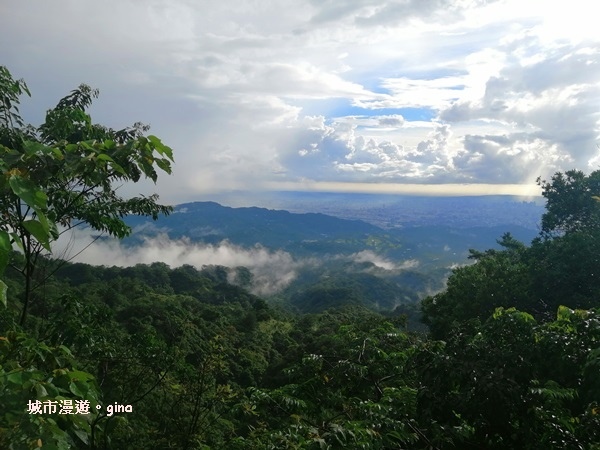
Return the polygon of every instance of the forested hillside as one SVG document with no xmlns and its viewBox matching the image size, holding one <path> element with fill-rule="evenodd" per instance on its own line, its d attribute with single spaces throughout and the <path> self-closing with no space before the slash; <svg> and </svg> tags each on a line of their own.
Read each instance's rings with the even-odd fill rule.
<svg viewBox="0 0 600 450">
<path fill-rule="evenodd" d="M 142 216 L 130 216 L 124 220 L 133 230 L 132 234 L 122 241 L 126 246 L 142 245 L 150 238 L 161 236 L 174 240 L 185 238 L 195 243 L 218 244 L 224 240 L 243 247 L 259 245 L 275 250 L 279 249 L 290 253 L 296 257 L 304 257 L 334 255 L 348 255 L 368 249 L 399 261 L 410 259 L 430 259 L 427 265 L 440 267 L 449 262 L 463 262 L 463 256 L 469 247 L 477 248 L 494 245 L 494 239 L 508 230 L 521 240 L 530 241 L 537 233 L 535 227 L 527 228 L 511 225 L 453 227 L 432 221 L 427 225 L 389 228 L 385 229 L 359 220 L 343 219 L 324 214 L 304 213 L 291 213 L 285 210 L 275 210 L 253 207 L 230 208 L 213 202 L 196 202 L 177 205 L 172 214 L 159 216 L 157 220 Z"/>
<path fill-rule="evenodd" d="M 405 332 L 402 317 L 387 318 L 359 307 L 344 306 L 317 314 L 289 314 L 273 308 L 264 301 L 227 282 L 225 269 L 212 266 L 200 271 L 189 266 L 173 269 L 159 263 L 123 269 L 47 262 L 62 265 L 33 298 L 34 304 L 26 328 L 15 326 L 17 301 L 2 312 L 2 390 L 6 408 L 2 424 L 3 445 L 8 448 L 36 448 L 39 438 L 46 448 L 416 448 L 597 448 L 599 413 L 600 315 L 597 310 L 571 310 L 564 305 L 537 321 L 529 314 L 506 306 L 478 320 L 475 307 L 471 316 L 453 322 L 441 341 Z M 89 401 L 94 413 L 88 416 L 27 413 L 29 400 L 45 403 L 54 400 Z M 7 271 L 8 299 L 22 299 L 23 287 L 19 274 Z M 108 405 L 131 405 L 131 412 L 109 414 Z"/>
<path fill-rule="evenodd" d="M 0 67 L 0 304 L 0 448 L 15 449 L 486 449 L 600 449 L 600 312 L 598 279 L 600 240 L 600 170 L 589 175 L 576 171 L 556 174 L 550 181 L 538 180 L 547 203 L 539 237 L 529 246 L 506 234 L 500 241 L 501 249 L 473 253 L 474 265 L 454 269 L 445 291 L 422 301 L 424 321 L 430 328 L 430 334 L 408 332 L 401 311 L 385 316 L 356 304 L 354 296 L 363 295 L 383 303 L 395 294 L 392 288 L 362 292 L 349 279 L 344 290 L 324 284 L 320 290 L 298 294 L 306 312 L 292 312 L 248 292 L 241 283 L 231 284 L 231 270 L 215 265 L 197 269 L 192 266 L 170 267 L 162 263 L 122 268 L 74 264 L 47 256 L 61 231 L 82 222 L 119 238 L 130 233 L 123 217 L 132 213 L 157 217 L 171 209 L 157 203 L 158 197 L 121 198 L 112 184 L 157 177 L 156 167 L 169 174 L 172 151 L 140 125 L 118 131 L 94 124 L 86 111 L 97 93 L 84 85 L 60 101 L 40 128 L 25 127 L 17 113 L 18 96 L 28 91 L 25 84 Z M 318 306 L 327 291 L 335 301 L 324 311 Z M 249 278 L 248 272 L 239 267 L 237 278 Z"/>
<path fill-rule="evenodd" d="M 149 262 L 147 255 L 160 255 L 172 265 L 190 264 L 199 267 L 206 264 L 221 264 L 229 267 L 229 281 L 263 297 L 301 312 L 322 312 L 328 308 L 350 303 L 385 313 L 391 313 L 398 308 L 411 313 L 410 328 L 418 328 L 417 301 L 443 289 L 451 267 L 468 263 L 469 249 L 502 248 L 495 240 L 507 231 L 524 242 L 530 242 L 538 232 L 514 225 L 455 228 L 441 225 L 385 229 L 357 220 L 346 220 L 322 214 L 299 213 L 261 208 L 230 208 L 211 202 L 196 202 L 176 206 L 172 214 L 159 216 L 157 220 L 141 216 L 131 216 L 124 219 L 133 231 L 115 250 L 114 241 L 96 242 L 94 255 L 98 255 L 105 261 L 123 265 L 131 265 L 141 261 Z M 245 267 L 242 277 L 238 270 L 239 266 Z"/>
</svg>

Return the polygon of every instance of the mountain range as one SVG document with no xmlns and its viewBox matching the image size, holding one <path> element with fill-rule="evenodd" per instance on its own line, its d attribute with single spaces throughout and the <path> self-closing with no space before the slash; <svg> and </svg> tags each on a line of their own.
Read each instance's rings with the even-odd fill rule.
<svg viewBox="0 0 600 450">
<path fill-rule="evenodd" d="M 194 202 L 175 206 L 173 214 L 161 217 L 156 221 L 142 217 L 128 217 L 127 222 L 133 229 L 133 234 L 122 243 L 130 248 L 142 246 L 149 242 L 164 241 L 186 242 L 191 252 L 210 246 L 214 248 L 225 245 L 238 249 L 262 249 L 266 252 L 283 252 L 294 267 L 284 274 L 271 269 L 271 276 L 281 279 L 268 281 L 275 289 L 261 291 L 260 287 L 269 276 L 264 267 L 260 271 L 251 261 L 247 261 L 249 271 L 241 272 L 235 267 L 228 267 L 230 281 L 256 291 L 285 306 L 305 312 L 315 312 L 346 303 L 359 304 L 381 311 L 392 311 L 396 308 L 415 304 L 420 299 L 441 289 L 451 268 L 468 262 L 469 248 L 481 250 L 498 247 L 496 242 L 506 231 L 526 244 L 537 235 L 537 230 L 514 224 L 462 227 L 439 224 L 385 228 L 364 221 L 335 217 L 320 213 L 300 213 L 256 207 L 227 207 L 214 202 Z"/>
</svg>

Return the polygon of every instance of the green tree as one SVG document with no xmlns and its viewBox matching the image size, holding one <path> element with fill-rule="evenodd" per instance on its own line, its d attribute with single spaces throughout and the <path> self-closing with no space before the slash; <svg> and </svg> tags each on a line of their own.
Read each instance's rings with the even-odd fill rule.
<svg viewBox="0 0 600 450">
<path fill-rule="evenodd" d="M 597 374 L 599 360 L 597 346 L 599 329 L 598 312 L 581 310 L 577 311 L 561 306 L 554 321 L 538 324 L 532 316 L 514 309 L 498 308 L 490 318 L 480 325 L 456 330 L 447 340 L 428 343 L 416 357 L 417 378 L 420 382 L 417 415 L 435 448 L 488 449 L 520 448 L 533 450 L 550 448 L 597 449 L 600 416 L 598 408 L 599 396 Z"/>
<path fill-rule="evenodd" d="M 271 389 L 250 389 L 249 402 L 241 407 L 251 421 L 249 435 L 235 442 L 234 448 L 340 448 L 354 448 L 375 449 L 395 448 L 414 443 L 423 437 L 415 426 L 416 391 L 412 368 L 407 364 L 416 346 L 412 337 L 402 332 L 392 323 L 377 315 L 362 316 L 362 321 L 341 326 L 329 336 L 329 344 L 323 352 L 306 354 L 284 371 L 288 379 L 282 387 Z M 320 316 L 330 320 L 330 312 Z"/>
<path fill-rule="evenodd" d="M 471 258 L 477 260 L 475 264 L 455 269 L 449 278 L 446 290 L 434 296 L 425 299 L 422 303 L 423 318 L 434 338 L 445 339 L 454 327 L 474 319 L 484 320 L 497 307 L 513 307 L 531 314 L 538 320 L 551 321 L 558 306 L 565 303 L 572 307 L 585 309 L 597 306 L 600 292 L 600 280 L 597 269 L 600 256 L 600 203 L 596 194 L 600 193 L 600 170 L 587 176 L 574 170 L 553 175 L 552 182 L 538 181 L 547 200 L 540 236 L 528 247 L 505 234 L 499 243 L 504 250 L 472 251 Z"/>
<path fill-rule="evenodd" d="M 504 250 L 488 250 L 484 252 L 471 251 L 471 258 L 476 260 L 475 264 L 456 268 L 449 278 L 446 290 L 422 301 L 423 320 L 429 327 L 434 338 L 441 339 L 446 338 L 454 327 L 470 320 L 484 320 L 498 307 L 515 307 L 529 311 L 531 304 L 529 267 L 527 257 L 527 247 L 507 233 L 498 242 Z"/>
<path fill-rule="evenodd" d="M 129 234 L 130 230 L 123 220 L 126 215 L 148 215 L 156 219 L 160 213 L 168 214 L 171 208 L 157 203 L 158 195 L 126 198 L 118 194 L 116 185 L 125 182 L 137 182 L 143 177 L 157 181 L 157 168 L 167 173 L 171 172 L 172 150 L 154 136 L 143 136 L 148 127 L 138 123 L 119 131 L 94 123 L 86 111 L 99 93 L 84 84 L 59 101 L 56 107 L 47 112 L 45 122 L 39 127 L 25 126 L 18 109 L 19 97 L 30 92 L 23 80 L 15 80 L 5 67 L 0 67 L 0 204 L 3 213 L 0 219 L 0 276 L 6 267 L 12 246 L 17 245 L 24 254 L 24 264 L 17 269 L 25 276 L 25 288 L 20 320 L 21 324 L 25 322 L 34 285 L 34 274 L 39 257 L 42 253 L 51 251 L 51 243 L 62 233 L 84 223 L 93 229 L 120 238 Z M 0 281 L 0 300 L 6 304 L 6 285 Z"/>
<path fill-rule="evenodd" d="M 2 410 L 0 414 L 0 448 L 15 450 L 36 448 L 61 449 L 76 448 L 83 443 L 88 448 L 92 431 L 93 414 L 99 402 L 99 389 L 93 375 L 74 368 L 74 357 L 68 348 L 63 345 L 48 345 L 25 333 L 16 331 L 10 331 L 4 336 L 0 336 L 0 397 L 2 401 Z M 63 400 L 74 406 L 79 402 L 88 402 L 92 415 L 70 414 L 57 415 L 58 409 L 52 415 L 47 408 L 37 413 L 28 413 L 28 405 L 37 404 L 47 405 L 49 409 Z"/>
<path fill-rule="evenodd" d="M 539 239 L 535 240 L 529 250 L 531 285 L 531 292 L 535 294 L 535 299 L 540 299 L 534 307 L 532 312 L 539 318 L 549 319 L 560 305 L 566 303 L 572 308 L 580 308 L 585 309 L 599 306 L 600 290 L 600 274 L 598 270 L 600 259 L 600 232 L 575 232 L 545 240 Z"/>
<path fill-rule="evenodd" d="M 600 194 L 600 171 L 595 171 L 586 176 L 582 171 L 572 170 L 563 173 L 559 172 L 553 175 L 550 182 L 539 178 L 537 180 L 538 185 L 542 187 L 542 195 L 547 199 L 546 212 L 542 218 L 542 234 L 548 236 L 567 233 L 600 229 L 600 204 L 596 199 Z"/>
</svg>

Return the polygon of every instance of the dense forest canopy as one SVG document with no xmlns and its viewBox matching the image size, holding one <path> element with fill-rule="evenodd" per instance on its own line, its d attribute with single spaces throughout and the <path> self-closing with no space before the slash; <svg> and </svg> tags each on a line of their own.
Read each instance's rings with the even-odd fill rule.
<svg viewBox="0 0 600 450">
<path fill-rule="evenodd" d="M 116 194 L 112 182 L 157 177 L 155 166 L 169 174 L 172 151 L 140 125 L 116 131 L 93 123 L 86 111 L 97 92 L 83 85 L 59 102 L 40 127 L 25 126 L 18 113 L 19 94 L 28 93 L 25 83 L 0 68 L 0 300 L 0 449 L 343 449 L 354 448 L 377 449 L 600 449 L 600 358 L 599 257 L 600 171 L 587 175 L 577 171 L 556 174 L 550 181 L 540 181 L 547 204 L 541 235 L 528 246 L 507 234 L 498 239 L 502 249 L 471 253 L 475 263 L 454 270 L 444 291 L 422 301 L 422 312 L 430 334 L 407 332 L 403 314 L 383 315 L 354 304 L 355 289 L 350 282 L 345 291 L 326 284 L 293 299 L 308 313 L 294 313 L 284 305 L 273 305 L 229 282 L 228 270 L 218 266 L 173 268 L 161 263 L 123 268 L 75 264 L 46 257 L 61 230 L 83 223 L 118 237 L 129 232 L 122 219 L 125 214 L 156 215 L 169 209 L 158 204 L 156 197 L 125 199 Z M 313 314 L 310 309 L 327 300 L 325 292 L 336 307 Z"/>
</svg>

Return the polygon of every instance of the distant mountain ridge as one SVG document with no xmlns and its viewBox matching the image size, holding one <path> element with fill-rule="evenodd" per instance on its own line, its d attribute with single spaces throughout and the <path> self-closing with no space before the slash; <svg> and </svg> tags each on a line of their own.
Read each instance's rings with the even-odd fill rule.
<svg viewBox="0 0 600 450">
<path fill-rule="evenodd" d="M 468 262 L 469 247 L 481 251 L 498 246 L 496 240 L 508 231 L 516 238 L 528 244 L 537 231 L 514 225 L 501 226 L 453 227 L 436 223 L 426 226 L 385 229 L 360 220 L 343 219 L 320 213 L 295 213 L 258 207 L 230 207 L 207 201 L 176 205 L 173 213 L 154 221 L 146 217 L 129 217 L 125 220 L 133 229 L 133 234 L 124 241 L 124 245 L 142 247 L 160 242 L 165 245 L 162 251 L 176 241 L 189 253 L 198 254 L 211 247 L 211 255 L 200 264 L 216 265 L 218 251 L 248 253 L 264 259 L 228 260 L 227 276 L 233 283 L 248 287 L 252 292 L 266 292 L 261 286 L 279 286 L 269 290 L 272 300 L 300 311 L 315 312 L 346 304 L 356 304 L 383 311 L 390 311 L 400 307 L 416 317 L 415 303 L 422 297 L 442 289 L 450 267 Z M 246 266 L 246 272 L 236 270 Z"/>
<path fill-rule="evenodd" d="M 247 207 L 233 208 L 221 205 L 215 202 L 195 202 L 177 205 L 171 215 L 161 218 L 156 222 L 144 217 L 128 217 L 127 222 L 137 234 L 155 234 L 163 231 L 173 239 L 187 237 L 193 240 L 208 243 L 216 243 L 225 239 L 239 245 L 252 246 L 258 244 L 271 248 L 286 248 L 295 243 L 354 238 L 382 233 L 380 228 L 362 221 L 342 219 L 319 213 L 293 213 L 283 210 L 273 210 L 256 207 Z"/>
<path fill-rule="evenodd" d="M 271 249 L 281 249 L 295 254 L 350 253 L 369 250 L 398 259 L 420 258 L 424 256 L 433 259 L 451 260 L 455 262 L 466 259 L 469 247 L 483 250 L 495 246 L 495 241 L 505 232 L 511 232 L 514 237 L 527 243 L 536 235 L 536 231 L 516 225 L 458 228 L 440 225 L 387 229 L 359 220 L 344 219 L 320 213 L 299 213 L 256 207 L 241 207 L 235 208 L 221 205 L 215 202 L 195 202 L 177 205 L 171 215 L 161 217 L 156 222 L 146 217 L 127 217 L 127 223 L 135 230 L 128 243 L 136 245 L 145 237 L 166 234 L 172 239 L 188 238 L 194 242 L 216 244 L 224 240 L 240 246 L 251 247 L 258 244 Z M 451 255 L 456 257 L 445 258 Z"/>
<path fill-rule="evenodd" d="M 371 193 L 307 192 L 282 191 L 266 193 L 254 193 L 234 192 L 215 195 L 211 198 L 197 200 L 210 200 L 233 206 L 260 206 L 272 209 L 286 210 L 297 213 L 318 212 L 340 218 L 361 220 L 385 229 L 400 227 L 433 226 L 448 226 L 459 228 L 482 226 L 492 226 L 515 225 L 534 230 L 538 228 L 544 209 L 545 200 L 541 197 L 526 197 L 502 195 L 470 196 L 427 196 Z"/>
</svg>

